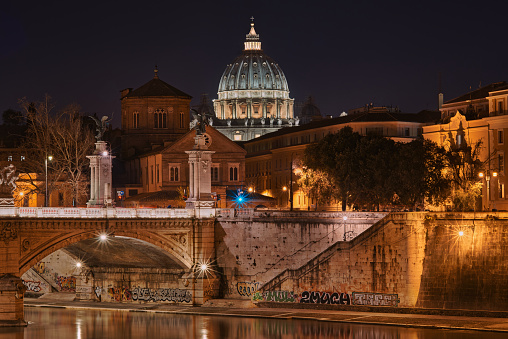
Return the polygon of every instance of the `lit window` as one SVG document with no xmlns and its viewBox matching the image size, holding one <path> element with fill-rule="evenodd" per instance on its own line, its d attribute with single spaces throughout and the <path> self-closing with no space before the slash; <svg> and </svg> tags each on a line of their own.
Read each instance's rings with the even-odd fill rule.
<svg viewBox="0 0 508 339">
<path fill-rule="evenodd" d="M 499 154 L 498 157 L 498 165 L 499 171 L 504 171 L 504 154 Z"/>
<path fill-rule="evenodd" d="M 21 161 L 24 161 L 25 160 L 25 156 L 22 155 L 21 157 Z"/>
<path fill-rule="evenodd" d="M 234 137 L 234 141 L 241 141 L 242 139 L 242 135 L 240 134 L 235 134 Z"/>
<path fill-rule="evenodd" d="M 8 161 L 12 161 L 13 157 L 12 156 L 8 156 Z"/>
</svg>

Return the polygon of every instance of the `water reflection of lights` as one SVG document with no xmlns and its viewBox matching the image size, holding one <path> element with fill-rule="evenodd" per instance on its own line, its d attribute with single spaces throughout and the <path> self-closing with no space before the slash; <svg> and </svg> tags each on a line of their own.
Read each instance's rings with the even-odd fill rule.
<svg viewBox="0 0 508 339">
<path fill-rule="evenodd" d="M 81 328 L 82 326 L 81 319 L 78 319 L 76 322 L 77 331 L 76 332 L 76 339 L 81 339 L 82 337 L 82 328 Z"/>
</svg>

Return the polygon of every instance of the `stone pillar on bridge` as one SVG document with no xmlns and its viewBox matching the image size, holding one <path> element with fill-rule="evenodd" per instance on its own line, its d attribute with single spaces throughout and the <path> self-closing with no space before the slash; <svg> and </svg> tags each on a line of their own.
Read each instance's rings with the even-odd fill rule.
<svg viewBox="0 0 508 339">
<path fill-rule="evenodd" d="M 196 217 L 208 217 L 212 212 L 215 201 L 211 194 L 211 175 L 212 155 L 215 151 L 207 151 L 208 147 L 205 142 L 205 136 L 201 134 L 197 134 L 195 138 L 195 144 L 193 149 L 185 152 L 189 155 L 189 164 L 190 168 L 189 175 L 189 197 L 186 202 L 186 208 L 192 208 L 196 210 Z"/>
<path fill-rule="evenodd" d="M 96 148 L 93 155 L 87 156 L 90 160 L 91 175 L 90 192 L 90 199 L 87 203 L 87 207 L 94 207 L 111 206 L 113 201 L 112 196 L 112 159 L 115 158 L 108 151 L 106 142 L 102 141 L 95 142 Z"/>
<path fill-rule="evenodd" d="M 26 288 L 21 279 L 15 275 L 9 274 L 0 276 L 0 327 L 7 326 L 26 326 L 27 324 L 24 320 L 24 310 L 23 299 Z"/>
</svg>

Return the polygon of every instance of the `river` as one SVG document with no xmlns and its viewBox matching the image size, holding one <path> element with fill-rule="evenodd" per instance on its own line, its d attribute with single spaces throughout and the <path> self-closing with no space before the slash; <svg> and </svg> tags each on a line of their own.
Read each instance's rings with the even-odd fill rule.
<svg viewBox="0 0 508 339">
<path fill-rule="evenodd" d="M 233 338 L 237 339 L 292 338 L 334 338 L 360 339 L 373 338 L 377 339 L 400 338 L 418 339 L 429 338 L 437 339 L 474 338 L 484 338 L 495 339 L 508 337 L 505 333 L 427 329 L 342 323 L 311 320 L 256 318 L 217 316 L 183 315 L 174 313 L 132 312 L 112 310 L 83 309 L 85 310 L 33 307 L 25 307 L 25 318 L 29 323 L 28 327 L 12 328 L 0 328 L 0 339 L 64 339 L 107 338 L 138 339 L 142 338 L 223 339 Z"/>
</svg>

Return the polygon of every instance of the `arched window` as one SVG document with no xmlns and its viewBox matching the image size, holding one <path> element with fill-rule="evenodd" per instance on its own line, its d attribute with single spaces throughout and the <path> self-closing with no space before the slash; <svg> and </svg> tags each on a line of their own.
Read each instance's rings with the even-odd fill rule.
<svg viewBox="0 0 508 339">
<path fill-rule="evenodd" d="M 133 114 L 133 128 L 139 128 L 139 113 L 138 111 L 134 111 Z"/>
<path fill-rule="evenodd" d="M 154 113 L 154 128 L 166 128 L 167 126 L 167 116 L 166 112 L 162 109 L 156 109 Z"/>
</svg>

